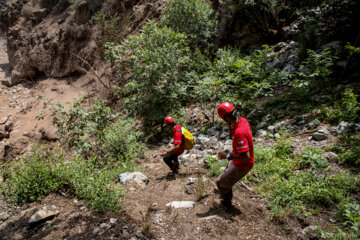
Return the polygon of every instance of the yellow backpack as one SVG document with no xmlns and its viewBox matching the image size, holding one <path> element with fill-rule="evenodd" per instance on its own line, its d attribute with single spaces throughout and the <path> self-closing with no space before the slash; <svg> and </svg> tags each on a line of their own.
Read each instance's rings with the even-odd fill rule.
<svg viewBox="0 0 360 240">
<path fill-rule="evenodd" d="M 186 129 L 183 127 L 181 127 L 181 131 L 184 138 L 184 149 L 186 150 L 190 150 L 193 148 L 195 141 L 194 143 L 194 138 L 192 134 Z"/>
</svg>

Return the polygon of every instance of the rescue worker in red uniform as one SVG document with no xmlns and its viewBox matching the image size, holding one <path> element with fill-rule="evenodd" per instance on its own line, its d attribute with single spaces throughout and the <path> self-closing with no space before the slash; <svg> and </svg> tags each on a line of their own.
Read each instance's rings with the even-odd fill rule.
<svg viewBox="0 0 360 240">
<path fill-rule="evenodd" d="M 232 186 L 241 179 L 251 170 L 254 165 L 254 160 L 253 141 L 250 124 L 248 122 L 245 118 L 238 116 L 235 108 L 230 102 L 224 102 L 218 106 L 218 115 L 231 126 L 231 130 L 230 135 L 232 139 L 232 153 L 219 152 L 217 156 L 221 159 L 225 159 L 229 160 L 227 168 L 217 179 L 216 183 L 222 199 L 221 204 L 226 207 L 230 207 L 233 195 Z"/>
<path fill-rule="evenodd" d="M 163 157 L 164 162 L 167 164 L 172 171 L 173 174 L 177 174 L 179 169 L 179 165 L 178 156 L 182 154 L 185 150 L 183 144 L 184 144 L 184 140 L 182 137 L 181 127 L 183 127 L 179 124 L 176 124 L 174 120 L 171 116 L 167 116 L 164 121 L 166 125 L 172 128 L 172 135 L 174 139 L 174 147 L 168 151 L 161 154 Z"/>
</svg>

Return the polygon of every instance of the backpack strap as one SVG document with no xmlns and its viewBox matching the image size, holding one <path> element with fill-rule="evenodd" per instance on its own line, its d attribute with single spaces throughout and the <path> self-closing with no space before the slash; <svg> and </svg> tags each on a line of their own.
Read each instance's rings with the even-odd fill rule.
<svg viewBox="0 0 360 240">
<path fill-rule="evenodd" d="M 178 124 L 175 126 L 180 126 L 180 129 L 175 131 L 175 133 L 178 132 L 183 132 L 181 130 L 181 126 L 182 125 Z"/>
</svg>

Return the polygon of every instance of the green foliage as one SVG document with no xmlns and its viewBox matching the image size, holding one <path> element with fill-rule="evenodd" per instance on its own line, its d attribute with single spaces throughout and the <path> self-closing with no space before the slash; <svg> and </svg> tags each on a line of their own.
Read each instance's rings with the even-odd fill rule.
<svg viewBox="0 0 360 240">
<path fill-rule="evenodd" d="M 271 217 L 278 219 L 284 219 L 291 214 L 299 214 L 303 213 L 307 214 L 332 206 L 340 205 L 347 201 L 352 194 L 357 192 L 360 185 L 360 178 L 346 170 L 335 172 L 331 171 L 331 168 L 323 157 L 320 150 L 308 147 L 303 149 L 302 154 L 298 156 L 291 153 L 291 146 L 287 137 L 280 138 L 275 146 L 270 148 L 255 148 L 255 166 L 249 174 L 246 181 L 257 183 L 257 188 L 268 200 L 268 204 L 271 208 Z M 299 166 L 308 168 L 305 170 L 299 170 Z"/>
<path fill-rule="evenodd" d="M 19 204 L 27 202 L 31 202 L 39 200 L 51 192 L 55 192 L 64 189 L 75 197 L 80 200 L 85 200 L 95 211 L 99 212 L 116 211 L 121 209 L 122 205 L 121 200 L 124 195 L 124 191 L 121 185 L 115 185 L 114 181 L 120 173 L 133 170 L 134 166 L 132 162 L 113 164 L 100 168 L 93 164 L 94 161 L 90 160 L 86 161 L 80 157 L 76 157 L 73 161 L 66 161 L 65 154 L 61 149 L 49 147 L 41 148 L 35 147 L 29 156 L 23 156 L 21 160 L 11 164 L 1 170 L 1 174 L 6 177 L 6 181 L 0 184 L 3 195 L 7 201 Z"/>
<path fill-rule="evenodd" d="M 126 160 L 141 157 L 146 148 L 144 141 L 141 141 L 141 137 L 143 133 L 135 130 L 135 126 L 131 119 L 123 118 L 118 118 L 116 122 L 107 127 L 104 131 L 103 144 L 104 148 L 103 151 L 113 159 L 117 159 Z"/>
<path fill-rule="evenodd" d="M 61 169 L 57 165 L 60 161 L 60 163 L 64 161 L 65 157 L 64 152 L 56 153 L 56 151 L 51 151 L 48 147 L 41 151 L 38 147 L 33 149 L 29 156 L 23 156 L 19 161 L 11 162 L 6 167 L 1 170 L 2 175 L 6 176 L 7 183 L 1 184 L 1 189 L 6 200 L 12 202 L 19 204 L 26 202 L 31 202 L 36 201 L 47 195 L 49 193 L 61 188 L 64 184 L 64 180 L 58 177 Z"/>
<path fill-rule="evenodd" d="M 217 32 L 217 28 L 218 24 L 214 16 L 214 12 L 210 5 L 206 1 L 202 0 L 170 0 L 166 5 L 166 9 L 163 13 L 161 19 L 161 24 L 169 27 L 173 29 L 174 31 L 187 34 L 190 40 L 191 46 L 206 47 L 211 44 L 210 39 L 215 36 Z"/>
<path fill-rule="evenodd" d="M 321 118 L 326 121 L 333 124 L 337 124 L 341 122 L 341 121 L 356 122 L 360 120 L 360 104 L 357 100 L 357 96 L 353 91 L 353 89 L 349 89 L 345 91 L 341 100 L 334 103 L 334 106 L 329 106 L 323 105 L 322 107 Z"/>
<path fill-rule="evenodd" d="M 113 62 L 121 62 L 119 76 L 129 81 L 119 92 L 121 96 L 125 97 L 123 105 L 130 115 L 141 117 L 147 127 L 154 125 L 154 123 L 161 123 L 164 116 L 181 108 L 189 98 L 192 87 L 198 79 L 198 72 L 203 71 L 206 61 L 199 52 L 192 53 L 188 46 L 186 34 L 177 33 L 167 27 L 163 27 L 159 28 L 157 22 L 153 20 L 146 23 L 139 35 L 131 36 L 121 45 L 107 44 L 105 54 L 107 59 Z"/>
<path fill-rule="evenodd" d="M 142 155 L 145 149 L 145 142 L 140 140 L 142 133 L 136 129 L 132 119 L 127 119 L 116 114 L 111 114 L 111 108 L 105 105 L 107 102 L 103 100 L 97 100 L 92 104 L 86 107 L 86 99 L 80 99 L 70 103 L 70 107 L 66 108 L 59 103 L 50 104 L 44 101 L 45 108 L 50 108 L 53 123 L 56 128 L 62 144 L 67 149 L 72 150 L 86 159 L 96 159 L 97 164 L 103 165 L 107 162 L 114 161 L 126 162 Z M 43 115 L 37 118 L 43 118 Z"/>
<path fill-rule="evenodd" d="M 295 87 L 309 87 L 310 84 L 315 84 L 313 83 L 318 82 L 325 81 L 332 73 L 332 67 L 334 63 L 334 57 L 332 53 L 330 48 L 328 48 L 318 53 L 310 49 L 307 50 L 308 56 L 301 64 L 300 67 L 301 71 L 296 74 L 299 78 L 294 80 L 291 84 Z"/>
<path fill-rule="evenodd" d="M 205 81 L 206 86 L 198 86 L 197 94 L 202 97 L 199 99 L 207 100 L 218 101 L 222 98 L 229 101 L 235 102 L 247 100 L 260 96 L 268 96 L 272 95 L 272 91 L 274 86 L 281 83 L 289 77 L 288 73 L 272 68 L 268 68 L 267 64 L 269 60 L 269 54 L 272 49 L 264 45 L 262 50 L 257 50 L 248 56 L 242 57 L 238 51 L 222 49 L 218 50 L 216 59 L 213 68 L 206 74 Z"/>
<path fill-rule="evenodd" d="M 208 165 L 210 169 L 209 168 L 209 173 L 213 176 L 218 176 L 222 174 L 228 163 L 228 161 L 226 160 L 220 160 L 215 156 L 207 156 L 204 158 L 204 162 Z"/>
<path fill-rule="evenodd" d="M 302 155 L 300 155 L 299 161 L 299 165 L 301 168 L 305 168 L 310 167 L 314 169 L 322 169 L 328 166 L 329 163 L 328 162 L 324 156 L 322 155 L 322 151 L 313 147 L 304 147 L 303 150 Z"/>
<path fill-rule="evenodd" d="M 124 195 L 124 190 L 121 185 L 114 185 L 114 181 L 119 174 L 126 171 L 128 167 L 132 168 L 131 163 L 123 164 L 110 165 L 99 170 L 95 165 L 90 164 L 94 161 L 84 161 L 81 157 L 77 157 L 74 161 L 63 164 L 62 178 L 66 179 L 66 185 L 76 198 L 81 200 L 85 200 L 94 210 L 98 212 L 117 211 L 121 209 L 122 205 L 121 201 Z"/>
<path fill-rule="evenodd" d="M 53 125 L 57 128 L 57 133 L 60 137 L 60 141 L 69 149 L 71 149 L 85 157 L 89 157 L 100 151 L 99 147 L 100 147 L 99 141 L 103 139 L 104 135 L 104 130 L 110 123 L 107 118 L 111 113 L 111 109 L 105 105 L 107 101 L 97 100 L 91 105 L 86 108 L 86 98 L 77 99 L 73 102 L 68 104 L 71 106 L 67 108 L 59 103 L 55 103 L 51 104 L 44 102 L 45 107 L 49 106 L 56 109 L 49 115 L 54 118 L 52 120 Z"/>
<path fill-rule="evenodd" d="M 351 56 L 352 55 L 355 54 L 360 53 L 360 47 L 356 47 L 349 44 L 348 44 L 346 45 L 345 46 L 345 50 L 346 48 L 349 52 Z"/>
<path fill-rule="evenodd" d="M 355 239 L 359 239 L 360 237 L 360 205 L 356 203 L 346 203 L 342 205 L 341 205 L 338 211 L 337 216 L 338 220 L 340 220 L 346 228 L 350 230 L 351 236 Z"/>
<path fill-rule="evenodd" d="M 360 140 L 360 134 L 358 131 L 358 133 L 341 136 L 336 148 L 336 149 L 339 154 L 339 159 L 340 161 L 350 165 L 351 166 L 359 167 L 360 165 L 360 148 L 359 144 Z"/>
</svg>

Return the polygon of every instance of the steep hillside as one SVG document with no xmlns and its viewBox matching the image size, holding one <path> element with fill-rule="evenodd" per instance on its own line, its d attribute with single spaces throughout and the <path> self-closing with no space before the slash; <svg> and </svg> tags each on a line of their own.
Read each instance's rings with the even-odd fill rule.
<svg viewBox="0 0 360 240">
<path fill-rule="evenodd" d="M 358 239 L 360 235 L 360 174 L 360 90 L 359 3 L 355 1 L 322 1 L 154 0 L 99 1 L 95 0 L 9 0 L 0 2 L 0 149 L 0 239 L 263 239 Z M 227 167 L 227 161 L 218 160 L 217 152 L 232 152 L 232 141 L 229 137 L 229 126 L 215 114 L 218 106 L 223 100 L 235 104 L 240 115 L 249 121 L 254 138 L 255 166 L 234 188 L 233 207 L 222 207 L 215 181 Z M 163 126 L 163 122 L 166 115 L 171 115 L 195 136 L 195 147 L 180 156 L 180 172 L 172 175 L 160 155 L 172 147 L 171 131 Z"/>
</svg>

